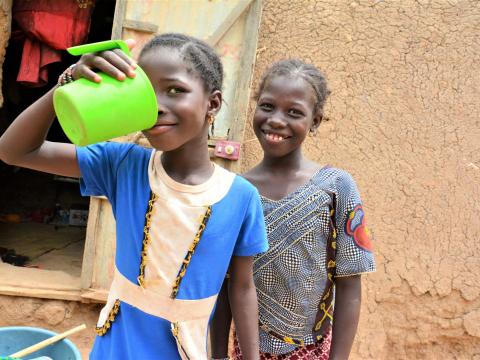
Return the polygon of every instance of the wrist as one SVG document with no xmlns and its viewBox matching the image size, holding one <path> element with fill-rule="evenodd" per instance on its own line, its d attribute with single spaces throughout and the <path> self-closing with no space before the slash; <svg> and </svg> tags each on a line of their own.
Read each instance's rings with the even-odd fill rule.
<svg viewBox="0 0 480 360">
<path fill-rule="evenodd" d="M 76 65 L 77 64 L 72 64 L 59 76 L 57 84 L 58 86 L 62 86 L 72 82 L 76 80 L 74 78 L 73 75 L 73 71 Z"/>
</svg>

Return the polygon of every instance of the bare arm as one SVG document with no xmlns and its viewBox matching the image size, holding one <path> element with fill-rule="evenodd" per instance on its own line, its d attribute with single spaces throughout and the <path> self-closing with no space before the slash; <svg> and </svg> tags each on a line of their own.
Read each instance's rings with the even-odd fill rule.
<svg viewBox="0 0 480 360">
<path fill-rule="evenodd" d="M 253 280 L 253 257 L 233 256 L 230 269 L 231 276 L 229 290 L 229 296 L 235 327 L 243 357 L 246 360 L 259 359 L 259 343 L 258 320 L 258 307 L 256 289 Z"/>
<path fill-rule="evenodd" d="M 45 172 L 74 177 L 80 177 L 80 172 L 76 158 L 75 145 L 66 143 L 56 143 L 45 141 L 49 129 L 53 121 L 55 115 L 53 107 L 53 94 L 54 88 L 20 114 L 5 132 L 0 139 L 0 159 L 9 164 L 25 167 Z"/>
<path fill-rule="evenodd" d="M 77 162 L 75 145 L 67 143 L 58 143 L 45 141 L 49 129 L 54 119 L 53 96 L 54 88 L 20 114 L 0 138 L 0 159 L 9 164 L 65 176 L 80 177 L 80 170 Z M 133 71 L 134 63 L 124 54 L 117 51 L 107 51 L 97 55 L 93 54 L 84 55 L 76 65 L 74 75 L 76 79 L 83 77 L 98 82 L 101 78 L 91 69 L 99 69 L 122 81 L 126 74 L 131 77 L 135 76 Z M 133 46 L 132 41 L 128 45 Z"/>
<path fill-rule="evenodd" d="M 361 301 L 361 275 L 354 275 L 346 277 L 339 277 L 335 279 L 335 302 L 332 341 L 330 356 L 330 360 L 347 360 L 349 356 L 356 332 L 360 313 Z"/>
<path fill-rule="evenodd" d="M 229 338 L 232 316 L 229 302 L 228 289 L 228 284 L 229 280 L 226 279 L 223 284 L 220 293 L 219 293 L 215 311 L 210 327 L 211 352 L 214 359 L 222 359 L 228 357 L 228 346 Z"/>
</svg>

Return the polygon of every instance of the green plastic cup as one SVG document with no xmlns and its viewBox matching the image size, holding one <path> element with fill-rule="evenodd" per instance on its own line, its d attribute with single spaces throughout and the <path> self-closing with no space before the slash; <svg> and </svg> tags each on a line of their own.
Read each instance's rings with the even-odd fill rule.
<svg viewBox="0 0 480 360">
<path fill-rule="evenodd" d="M 72 143 L 79 146 L 89 145 L 153 127 L 156 122 L 158 111 L 158 107 L 154 90 L 147 76 L 141 68 L 136 67 L 136 78 L 127 78 L 122 82 L 99 71 L 98 75 L 103 79 L 99 84 L 82 78 L 58 88 L 54 91 L 53 99 L 54 107 L 59 122 L 65 133 Z M 129 51 L 126 43 L 120 40 L 112 40 L 78 46 L 67 49 L 70 54 L 78 56 L 87 53 L 96 52 L 119 48 L 129 55 Z"/>
</svg>

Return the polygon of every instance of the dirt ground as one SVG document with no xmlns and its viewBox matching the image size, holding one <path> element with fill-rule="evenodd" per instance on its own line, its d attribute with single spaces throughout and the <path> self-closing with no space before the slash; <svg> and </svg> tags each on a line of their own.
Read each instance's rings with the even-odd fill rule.
<svg viewBox="0 0 480 360">
<path fill-rule="evenodd" d="M 17 254 L 28 256 L 30 260 L 27 266 L 48 270 L 63 271 L 73 276 L 79 277 L 81 273 L 81 269 L 85 237 L 85 227 L 80 227 L 64 226 L 57 229 L 53 225 L 29 222 L 31 223 L 26 223 L 14 224 L 0 223 L 0 247 L 10 249 L 14 249 Z"/>
</svg>

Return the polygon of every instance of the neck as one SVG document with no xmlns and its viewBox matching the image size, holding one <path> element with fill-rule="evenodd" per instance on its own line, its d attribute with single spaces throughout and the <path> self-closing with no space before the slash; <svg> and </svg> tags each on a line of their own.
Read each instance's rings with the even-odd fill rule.
<svg viewBox="0 0 480 360">
<path fill-rule="evenodd" d="M 174 150 L 162 153 L 161 161 L 166 173 L 175 181 L 188 185 L 198 185 L 208 180 L 213 172 L 213 167 L 209 156 L 207 143 L 200 145 L 191 150 L 184 148 Z"/>
<path fill-rule="evenodd" d="M 262 167 L 272 173 L 281 173 L 296 172 L 300 170 L 304 165 L 306 160 L 303 155 L 300 149 L 281 157 L 272 157 L 265 154 L 261 164 Z"/>
</svg>

